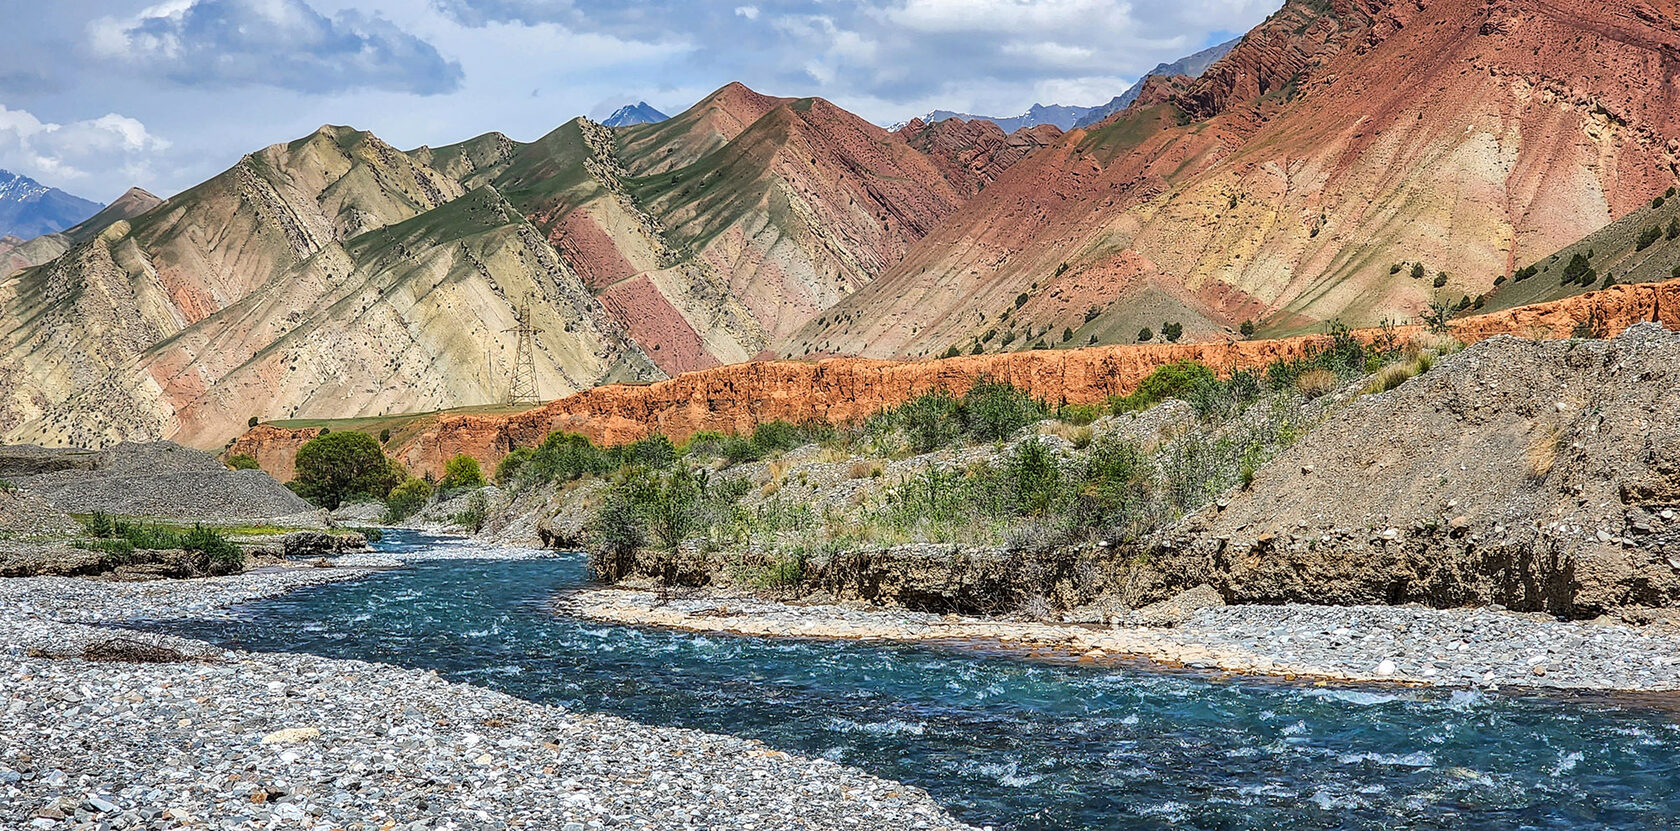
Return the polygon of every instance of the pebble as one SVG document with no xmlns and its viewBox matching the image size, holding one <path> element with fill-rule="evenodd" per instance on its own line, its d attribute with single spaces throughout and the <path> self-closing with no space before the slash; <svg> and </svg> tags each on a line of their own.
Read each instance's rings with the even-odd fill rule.
<svg viewBox="0 0 1680 831">
<path fill-rule="evenodd" d="M 56 830 L 294 828 L 352 831 L 518 828 L 582 831 L 605 828 L 965 829 L 923 791 L 823 759 L 800 759 L 747 739 L 644 725 L 611 716 L 578 713 L 392 666 L 303 655 L 223 651 L 203 642 L 145 634 L 191 658 L 178 663 L 132 664 L 81 661 L 82 646 L 112 636 L 104 624 L 136 618 L 225 615 L 227 606 L 400 563 L 385 556 L 351 555 L 334 568 L 271 571 L 204 580 L 119 583 L 63 578 L 0 579 L 0 828 Z M 541 556 L 462 544 L 411 558 Z"/>
<path fill-rule="evenodd" d="M 1172 628 L 1111 627 L 936 615 L 893 609 L 871 609 L 815 604 L 788 605 L 745 596 L 701 591 L 677 598 L 620 588 L 586 591 L 560 602 L 561 611 L 610 622 L 763 636 L 797 631 L 801 636 L 912 641 L 986 641 L 1029 656 L 1061 655 L 1082 662 L 1142 658 L 1180 666 L 1204 666 L 1230 673 L 1453 686 L 1512 686 L 1583 690 L 1680 691 L 1680 662 L 1664 658 L 1680 654 L 1680 631 L 1668 626 L 1634 627 L 1610 620 L 1569 622 L 1493 609 L 1436 609 L 1382 606 L 1235 605 L 1198 610 Z"/>
</svg>

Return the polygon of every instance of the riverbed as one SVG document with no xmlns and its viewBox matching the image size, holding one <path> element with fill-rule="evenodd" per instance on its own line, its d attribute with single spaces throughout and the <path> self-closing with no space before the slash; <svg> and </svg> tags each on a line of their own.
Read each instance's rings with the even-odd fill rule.
<svg viewBox="0 0 1680 831">
<path fill-rule="evenodd" d="M 959 821 L 1002 829 L 1161 828 L 1661 828 L 1680 812 L 1680 714 L 1672 695 L 1505 692 L 1350 684 L 1324 686 L 1132 665 L 1095 665 L 1036 659 L 961 645 L 798 638 L 769 639 L 597 622 L 554 612 L 554 600 L 587 585 L 583 558 L 422 560 L 433 540 L 395 533 L 382 547 L 410 565 L 352 582 L 316 586 L 239 606 L 215 619 L 154 624 L 156 628 L 230 647 L 388 663 L 578 711 L 753 739 L 790 754 L 825 759 L 924 789 Z"/>
</svg>

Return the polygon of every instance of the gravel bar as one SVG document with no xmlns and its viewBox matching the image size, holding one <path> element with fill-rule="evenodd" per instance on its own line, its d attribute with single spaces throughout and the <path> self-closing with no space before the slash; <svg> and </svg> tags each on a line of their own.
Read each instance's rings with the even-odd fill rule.
<svg viewBox="0 0 1680 831">
<path fill-rule="evenodd" d="M 213 579 L 132 584 L 61 578 L 19 578 L 0 582 L 0 829 L 460 829 L 535 828 L 574 831 L 598 829 L 963 829 L 922 791 L 823 760 L 797 758 L 750 740 L 639 724 L 616 717 L 580 714 L 393 666 L 298 655 L 224 651 L 203 642 L 125 632 L 89 624 L 136 618 L 214 615 L 233 604 L 401 564 L 380 555 L 356 555 L 335 568 L 284 569 Z M 132 638 L 180 658 L 163 664 L 82 660 L 83 650 L 116 637 Z M 432 556 L 507 557 L 506 551 L 465 544 L 443 546 Z"/>
<path fill-rule="evenodd" d="M 1680 691 L 1680 633 L 1671 627 L 1562 622 L 1495 610 L 1449 610 L 1380 606 L 1229 606 L 1196 611 L 1174 628 L 1057 624 L 932 614 L 842 605 L 795 605 L 705 591 L 674 596 L 629 589 L 597 589 L 576 594 L 561 601 L 562 610 L 601 621 L 760 636 L 873 639 L 905 641 L 991 642 L 1028 655 L 1098 662 L 1143 659 L 1168 665 L 1243 674 L 1343 681 L 1496 688 L 1502 686 L 1577 690 Z"/>
</svg>

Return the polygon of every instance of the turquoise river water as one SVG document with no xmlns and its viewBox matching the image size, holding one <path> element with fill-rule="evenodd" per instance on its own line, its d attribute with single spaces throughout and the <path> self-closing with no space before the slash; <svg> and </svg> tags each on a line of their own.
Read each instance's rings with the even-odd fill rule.
<svg viewBox="0 0 1680 831">
<path fill-rule="evenodd" d="M 1034 661 L 954 647 L 717 636 L 603 624 L 554 614 L 551 599 L 588 583 L 582 556 L 531 560 L 426 561 L 361 580 L 308 589 L 233 609 L 233 620 L 171 622 L 162 628 L 234 647 L 368 660 L 423 669 L 532 700 L 625 716 L 639 721 L 751 737 L 791 752 L 827 758 L 924 788 L 961 820 L 1002 829 L 1571 829 L 1680 827 L 1680 700 L 1656 697 L 1541 695 L 1348 687 L 1323 688 L 1172 672 Z M 455 543 L 398 532 L 378 545 L 389 552 Z"/>
</svg>

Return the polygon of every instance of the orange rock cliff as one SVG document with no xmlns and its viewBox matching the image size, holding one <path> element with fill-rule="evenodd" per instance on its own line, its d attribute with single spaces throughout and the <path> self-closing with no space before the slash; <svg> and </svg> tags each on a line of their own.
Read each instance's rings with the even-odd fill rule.
<svg viewBox="0 0 1680 831">
<path fill-rule="evenodd" d="M 1130 391 L 1159 366 L 1181 360 L 1196 360 L 1224 374 L 1298 355 L 1328 340 L 1323 335 L 1270 340 L 1105 346 L 1066 350 L 1043 350 L 909 362 L 840 358 L 817 361 L 761 361 L 698 370 L 653 384 L 600 386 L 511 415 L 439 415 L 417 433 L 394 441 L 386 450 L 414 474 L 440 476 L 446 460 L 464 452 L 489 468 L 515 448 L 533 446 L 558 429 L 580 433 L 602 444 L 618 444 L 661 432 L 678 442 L 699 431 L 744 432 L 771 420 L 852 422 L 938 387 L 960 394 L 982 377 L 1008 382 L 1050 402 L 1091 403 Z M 1501 335 L 1541 338 L 1567 337 L 1585 322 L 1612 336 L 1634 323 L 1653 321 L 1680 330 L 1680 280 L 1661 283 L 1623 285 L 1562 300 L 1454 321 L 1455 335 L 1467 343 Z M 291 479 L 296 449 L 322 431 L 318 428 L 288 429 L 262 424 L 237 439 L 227 452 L 251 454 L 263 468 L 283 481 Z M 1401 327 L 1400 335 L 1415 336 L 1417 327 Z"/>
</svg>

